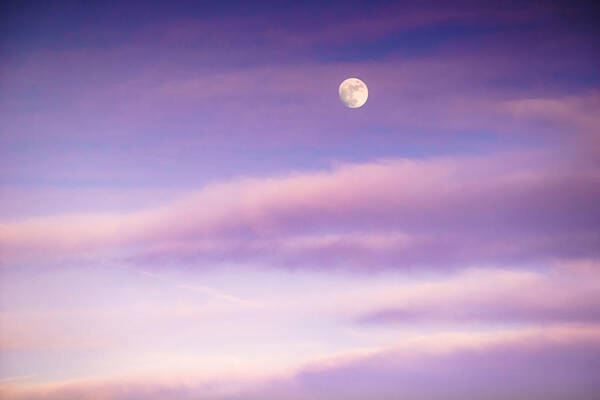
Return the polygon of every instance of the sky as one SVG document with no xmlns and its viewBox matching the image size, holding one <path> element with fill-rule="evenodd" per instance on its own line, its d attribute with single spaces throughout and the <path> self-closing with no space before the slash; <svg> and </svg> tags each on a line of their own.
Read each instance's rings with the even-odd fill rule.
<svg viewBox="0 0 600 400">
<path fill-rule="evenodd" d="M 107 399 L 282 400 L 595 399 L 600 391 L 600 37 L 598 8 L 586 1 L 344 1 L 205 1 L 51 2 L 3 1 L 0 11 L 0 398 L 10 400 Z M 370 93 L 361 108 L 348 108 L 339 100 L 338 85 L 351 76 L 364 80 Z"/>
</svg>

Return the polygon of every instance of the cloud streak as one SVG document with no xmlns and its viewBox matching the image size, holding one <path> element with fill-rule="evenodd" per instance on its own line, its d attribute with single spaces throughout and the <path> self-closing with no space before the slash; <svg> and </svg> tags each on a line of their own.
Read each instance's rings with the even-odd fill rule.
<svg viewBox="0 0 600 400">
<path fill-rule="evenodd" d="M 581 274 L 569 267 L 562 267 L 545 275 L 510 272 L 491 274 L 472 273 L 455 283 L 426 284 L 413 290 L 402 290 L 395 300 L 387 300 L 387 305 L 380 304 L 378 309 L 367 311 L 357 319 L 357 323 L 371 325 L 392 325 L 408 327 L 417 324 L 427 324 L 431 325 L 448 324 L 468 325 L 475 324 L 500 326 L 504 324 L 532 324 L 541 325 L 557 323 L 594 323 L 600 321 L 600 296 L 600 287 L 597 283 L 597 274 Z"/>
<path fill-rule="evenodd" d="M 368 268 L 484 263 L 489 264 L 555 258 L 596 257 L 600 238 L 596 228 L 600 222 L 600 214 L 596 206 L 600 198 L 600 170 L 590 167 L 581 169 L 556 160 L 551 153 L 525 153 L 521 154 L 499 154 L 485 158 L 473 157 L 438 158 L 425 160 L 393 159 L 361 164 L 341 164 L 328 171 L 300 173 L 270 178 L 249 178 L 212 184 L 180 201 L 163 207 L 122 214 L 72 215 L 33 218 L 0 226 L 0 241 L 6 263 L 20 256 L 74 254 L 78 252 L 118 252 L 129 261 L 159 264 L 193 261 L 197 264 L 216 261 L 233 262 L 269 261 L 273 264 L 321 267 L 350 266 Z"/>
<path fill-rule="evenodd" d="M 560 399 L 566 397 L 581 400 L 591 400 L 599 388 L 596 373 L 600 351 L 597 326 L 565 328 L 559 326 L 550 329 L 526 331 L 512 335 L 439 335 L 428 340 L 407 341 L 404 346 L 365 354 L 344 355 L 321 360 L 302 366 L 293 372 L 269 377 L 240 378 L 233 377 L 210 380 L 200 378 L 144 379 L 136 378 L 113 380 L 85 380 L 24 387 L 14 384 L 4 384 L 1 393 L 4 398 L 12 400 L 30 399 L 34 400 L 43 399 L 50 400 L 68 398 L 121 400 L 138 398 L 157 399 L 167 396 L 182 399 L 221 399 L 225 400 L 275 398 L 295 400 L 338 398 L 358 399 L 373 395 L 383 399 L 397 398 L 434 399 L 441 398 L 458 399 L 474 395 L 480 397 L 493 396 L 498 399 Z M 432 343 L 452 343 L 441 348 Z"/>
</svg>

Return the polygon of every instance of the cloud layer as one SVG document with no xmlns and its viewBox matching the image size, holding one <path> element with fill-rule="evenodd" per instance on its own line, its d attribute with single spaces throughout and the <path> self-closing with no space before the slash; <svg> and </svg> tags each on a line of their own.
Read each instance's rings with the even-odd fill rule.
<svg viewBox="0 0 600 400">
<path fill-rule="evenodd" d="M 390 267 L 397 268 L 425 265 L 467 265 L 475 263 L 498 264 L 509 262 L 532 262 L 557 258 L 582 258 L 598 256 L 600 238 L 596 229 L 600 221 L 600 170 L 589 166 L 570 165 L 557 159 L 553 153 L 493 154 L 486 157 L 454 157 L 423 160 L 394 159 L 362 164 L 341 164 L 328 171 L 301 173 L 271 178 L 249 178 L 210 185 L 180 201 L 163 207 L 119 215 L 72 215 L 36 218 L 2 225 L 0 232 L 5 264 L 20 256 L 74 254 L 81 252 L 118 252 L 129 261 L 156 265 L 186 263 L 200 266 L 206 263 L 263 261 L 275 266 L 286 265 L 313 268 L 343 267 L 374 268 Z"/>
<path fill-rule="evenodd" d="M 523 333 L 507 340 L 486 339 L 478 344 L 477 336 L 463 337 L 454 337 L 455 347 L 440 351 L 429 349 L 426 342 L 418 343 L 419 349 L 413 348 L 392 349 L 368 355 L 345 356 L 321 361 L 305 366 L 290 374 L 256 379 L 231 378 L 224 380 L 209 380 L 195 379 L 195 383 L 179 378 L 169 380 L 139 379 L 104 381 L 93 380 L 37 386 L 26 389 L 14 385 L 5 387 L 1 393 L 4 398 L 12 400 L 51 400 L 67 398 L 120 400 L 141 398 L 154 399 L 173 397 L 180 399 L 212 399 L 227 400 L 277 398 L 293 400 L 338 398 L 359 399 L 370 396 L 386 399 L 404 398 L 411 399 L 460 399 L 473 396 L 480 398 L 509 399 L 563 399 L 592 400 L 600 388 L 596 372 L 600 355 L 600 344 L 598 340 L 598 326 L 576 330 L 560 328 Z M 436 339 L 442 341 L 451 339 L 442 335 Z"/>
</svg>

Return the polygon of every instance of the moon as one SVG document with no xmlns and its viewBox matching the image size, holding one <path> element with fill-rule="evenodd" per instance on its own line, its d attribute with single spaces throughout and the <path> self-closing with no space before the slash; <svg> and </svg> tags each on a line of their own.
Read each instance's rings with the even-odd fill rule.
<svg viewBox="0 0 600 400">
<path fill-rule="evenodd" d="M 341 83 L 338 90 L 340 99 L 347 107 L 352 108 L 358 108 L 362 106 L 366 103 L 368 96 L 368 89 L 365 83 L 361 80 L 357 78 L 348 78 Z"/>
</svg>

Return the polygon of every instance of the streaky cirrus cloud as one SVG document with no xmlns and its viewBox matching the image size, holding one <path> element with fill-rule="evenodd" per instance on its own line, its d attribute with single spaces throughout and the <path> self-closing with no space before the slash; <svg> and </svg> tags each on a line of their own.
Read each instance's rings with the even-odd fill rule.
<svg viewBox="0 0 600 400">
<path fill-rule="evenodd" d="M 255 347 L 259 345 L 273 323 L 294 326 L 309 321 L 336 325 L 338 341 L 350 330 L 376 342 L 383 340 L 377 336 L 384 331 L 392 342 L 413 329 L 434 327 L 441 332 L 449 326 L 477 330 L 485 326 L 501 328 L 505 325 L 521 327 L 539 327 L 598 322 L 599 262 L 589 261 L 551 262 L 534 271 L 514 266 L 510 269 L 468 268 L 453 274 L 443 274 L 426 279 L 406 279 L 405 272 L 377 274 L 369 279 L 363 275 L 329 274 L 319 271 L 247 271 L 244 277 L 244 289 L 235 286 L 227 276 L 226 286 L 219 289 L 210 286 L 224 284 L 214 279 L 215 271 L 188 271 L 179 277 L 168 270 L 154 272 L 115 268 L 102 272 L 90 267 L 76 267 L 21 281 L 15 276 L 29 276 L 27 271 L 13 271 L 12 284 L 2 283 L 2 304 L 13 306 L 0 313 L 0 349 L 9 352 L 50 351 L 100 351 L 106 354 L 135 343 L 142 355 L 151 352 L 154 342 L 164 337 L 176 337 L 179 346 L 199 346 L 218 342 L 226 335 L 218 329 L 236 326 L 235 332 L 243 332 L 242 337 L 231 335 L 237 340 L 253 337 Z M 291 330 L 299 342 L 308 342 L 303 331 L 298 328 Z M 273 272 L 277 278 L 277 286 L 262 286 Z M 297 298 L 294 294 L 313 290 L 310 297 Z M 39 294 L 24 295 L 40 288 L 45 290 Z M 108 289 L 111 293 L 110 300 L 101 297 Z M 140 331 L 146 331 L 143 341 L 137 336 Z M 202 335 L 203 343 L 196 339 Z M 207 349 L 201 351 L 207 357 Z"/>
<path fill-rule="evenodd" d="M 434 399 L 441 398 L 460 399 L 466 396 L 491 397 L 501 399 L 562 399 L 566 397 L 581 400 L 592 400 L 599 389 L 596 370 L 599 366 L 600 347 L 597 325 L 575 327 L 557 326 L 542 330 L 536 329 L 513 333 L 503 331 L 477 334 L 444 333 L 427 337 L 412 337 L 396 348 L 346 354 L 314 361 L 291 371 L 265 377 L 225 377 L 208 380 L 201 377 L 185 376 L 107 379 L 86 379 L 21 387 L 18 376 L 2 384 L 1 397 L 11 400 L 50 400 L 67 398 L 120 400 L 141 398 L 150 399 L 161 399 L 168 396 L 183 399 L 220 399 L 227 400 L 277 398 L 294 400 L 338 398 L 360 399 L 370 395 L 385 399 L 403 398 Z"/>
<path fill-rule="evenodd" d="M 162 207 L 123 214 L 63 215 L 36 218 L 2 224 L 0 234 L 5 263 L 21 256 L 62 254 L 89 251 L 127 251 L 122 256 L 132 261 L 166 263 L 192 260 L 196 263 L 221 261 L 269 260 L 276 264 L 315 266 L 355 265 L 363 267 L 397 266 L 483 262 L 491 263 L 558 257 L 596 257 L 600 238 L 596 229 L 599 223 L 600 171 L 592 165 L 579 166 L 557 159 L 552 152 L 425 159 L 394 159 L 358 164 L 341 164 L 328 171 L 299 173 L 276 177 L 248 178 L 212 184 L 180 201 Z"/>
<path fill-rule="evenodd" d="M 597 272 L 582 272 L 577 270 L 576 264 L 553 266 L 544 274 L 529 272 L 504 271 L 493 274 L 475 270 L 465 275 L 455 282 L 426 283 L 410 288 L 402 288 L 397 295 L 379 302 L 378 308 L 373 309 L 374 303 L 370 304 L 371 310 L 363 311 L 356 321 L 362 324 L 412 326 L 416 324 L 476 324 L 500 326 L 504 324 L 533 324 L 540 325 L 558 323 L 575 323 L 598 322 L 600 318 L 600 289 Z"/>
</svg>

